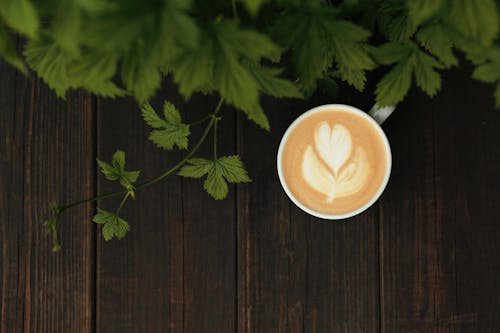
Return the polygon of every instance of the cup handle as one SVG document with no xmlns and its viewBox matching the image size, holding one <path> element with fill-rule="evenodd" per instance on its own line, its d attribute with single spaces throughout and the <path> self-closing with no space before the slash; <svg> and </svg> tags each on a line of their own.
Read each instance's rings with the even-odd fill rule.
<svg viewBox="0 0 500 333">
<path fill-rule="evenodd" d="M 387 106 L 383 107 L 379 107 L 376 103 L 370 110 L 368 113 L 377 123 L 381 125 L 392 113 L 396 108 L 396 106 L 394 105 Z"/>
</svg>

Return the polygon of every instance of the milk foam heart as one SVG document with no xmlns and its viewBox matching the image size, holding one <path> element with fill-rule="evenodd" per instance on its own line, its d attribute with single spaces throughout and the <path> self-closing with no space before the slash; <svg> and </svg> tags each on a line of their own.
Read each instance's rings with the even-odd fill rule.
<svg viewBox="0 0 500 333">
<path fill-rule="evenodd" d="M 323 121 L 316 128 L 314 132 L 314 148 L 310 144 L 306 149 L 303 155 L 302 162 L 302 175 L 307 184 L 315 190 L 325 195 L 325 201 L 330 203 L 336 198 L 352 195 L 361 190 L 367 181 L 370 174 L 370 165 L 363 147 L 353 147 L 351 133 L 346 127 L 341 124 L 336 124 L 331 127 L 327 122 Z"/>
</svg>

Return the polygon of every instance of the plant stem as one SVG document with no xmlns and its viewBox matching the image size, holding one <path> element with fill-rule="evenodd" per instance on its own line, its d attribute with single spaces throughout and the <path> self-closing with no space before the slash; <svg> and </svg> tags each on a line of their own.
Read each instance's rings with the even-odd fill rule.
<svg viewBox="0 0 500 333">
<path fill-rule="evenodd" d="M 131 193 L 130 190 L 123 198 L 121 202 L 120 203 L 120 204 L 115 212 L 116 213 L 114 214 L 118 216 L 121 210 Z"/>
<path fill-rule="evenodd" d="M 140 190 L 145 188 L 160 181 L 169 175 L 174 172 L 189 160 L 197 151 L 205 140 L 213 126 L 217 120 L 217 116 L 222 106 L 223 102 L 223 98 L 221 98 L 218 103 L 213 113 L 210 114 L 207 118 L 211 118 L 210 122 L 209 122 L 200 138 L 187 155 L 180 161 L 172 167 L 160 175 L 136 186 L 134 190 Z M 106 193 L 101 195 L 90 198 L 83 199 L 69 204 L 64 206 L 59 207 L 58 213 L 59 215 L 66 210 L 81 204 L 109 198 L 121 195 L 126 194 L 120 206 L 122 206 L 130 194 L 129 190 L 125 189 L 124 190 Z"/>
<path fill-rule="evenodd" d="M 215 117 L 214 116 L 215 120 L 213 128 L 213 155 L 214 161 L 217 160 L 217 127 L 219 119 Z"/>
<path fill-rule="evenodd" d="M 202 123 L 206 121 L 212 117 L 212 114 L 210 114 L 198 120 L 188 124 L 189 125 L 191 126 L 196 125 Z"/>
</svg>

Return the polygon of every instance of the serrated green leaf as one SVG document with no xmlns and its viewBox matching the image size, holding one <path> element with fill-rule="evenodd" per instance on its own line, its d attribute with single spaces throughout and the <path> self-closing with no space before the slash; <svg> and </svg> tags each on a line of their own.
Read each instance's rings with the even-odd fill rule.
<svg viewBox="0 0 500 333">
<path fill-rule="evenodd" d="M 409 17 L 413 20 L 414 25 L 418 25 L 435 14 L 442 7 L 444 0 L 407 0 L 406 2 L 409 13 Z"/>
<path fill-rule="evenodd" d="M 247 64 L 248 67 L 259 84 L 262 92 L 266 94 L 274 97 L 278 97 L 301 98 L 302 95 L 296 85 L 290 81 L 279 77 L 283 69 L 275 68 L 269 68 L 265 67 L 255 64 Z"/>
<path fill-rule="evenodd" d="M 27 36 L 30 38 L 35 38 L 39 27 L 38 15 L 35 7 L 30 0 L 3 0 L 0 4 L 0 13 L 5 22 L 14 29 Z"/>
<path fill-rule="evenodd" d="M 141 110 L 142 116 L 144 120 L 147 124 L 153 128 L 158 129 L 164 128 L 166 125 L 166 121 L 160 117 L 158 115 L 153 108 L 149 103 L 146 103 L 141 106 Z"/>
<path fill-rule="evenodd" d="M 376 89 L 376 101 L 379 106 L 395 105 L 403 99 L 411 85 L 412 68 L 409 64 L 401 63 L 393 67 L 393 69 L 386 74 L 378 83 Z"/>
<path fill-rule="evenodd" d="M 378 61 L 382 63 L 390 64 L 396 62 L 396 64 L 390 72 L 386 74 L 378 84 L 376 89 L 377 103 L 382 106 L 389 105 L 394 105 L 402 100 L 410 87 L 411 83 L 412 74 L 415 76 L 416 82 L 419 87 L 431 97 L 440 89 L 441 83 L 440 74 L 435 70 L 445 67 L 434 58 L 421 50 L 413 42 L 399 43 L 390 42 L 373 51 Z"/>
<path fill-rule="evenodd" d="M 125 158 L 125 152 L 121 150 L 117 150 L 114 154 L 112 158 L 112 164 L 114 168 L 120 172 L 123 172 L 125 168 L 126 159 Z"/>
<path fill-rule="evenodd" d="M 420 44 L 439 59 L 446 67 L 449 67 L 458 65 L 458 60 L 455 56 L 453 52 L 453 48 L 452 37 L 444 27 L 440 24 L 430 24 L 423 27 L 417 32 L 416 37 Z"/>
<path fill-rule="evenodd" d="M 221 169 L 217 164 L 212 164 L 211 168 L 204 183 L 204 188 L 207 192 L 210 195 L 216 200 L 221 200 L 227 197 L 228 191 L 228 187 L 227 183 L 224 179 Z"/>
<path fill-rule="evenodd" d="M 364 47 L 364 43 L 370 34 L 367 30 L 350 22 L 338 19 L 336 8 L 305 4 L 295 11 L 287 13 L 278 19 L 272 31 L 273 35 L 284 47 L 292 49 L 292 63 L 299 77 L 299 83 L 303 88 L 305 94 L 314 90 L 318 79 L 322 78 L 335 59 L 339 74 L 342 79 L 352 84 L 356 83 L 356 87 L 362 87 L 359 81 L 364 81 L 365 71 L 374 68 L 375 64 Z"/>
<path fill-rule="evenodd" d="M 97 160 L 100 170 L 107 179 L 113 181 L 118 180 L 122 186 L 129 190 L 134 188 L 132 184 L 137 181 L 141 171 L 126 171 L 125 169 L 126 161 L 125 154 L 122 150 L 118 150 L 113 154 L 111 165 L 105 162 L 98 159 Z"/>
<path fill-rule="evenodd" d="M 159 147 L 165 149 L 169 150 L 173 149 L 175 144 L 180 149 L 187 149 L 188 145 L 188 138 L 190 134 L 190 126 L 186 124 L 182 123 L 182 119 L 180 113 L 176 107 L 167 101 L 164 101 L 164 115 L 165 119 L 162 119 L 149 104 L 144 104 L 142 107 L 142 115 L 147 124 L 154 128 L 149 137 L 149 139 Z"/>
<path fill-rule="evenodd" d="M 178 109 L 171 103 L 167 101 L 164 101 L 163 109 L 164 113 L 164 116 L 167 122 L 171 124 L 178 125 L 182 123 L 182 120 L 181 115 Z"/>
<path fill-rule="evenodd" d="M 472 75 L 472 77 L 478 80 L 489 83 L 493 83 L 499 80 L 500 80 L 500 60 L 499 58 L 497 62 L 491 62 L 480 65 L 475 69 Z"/>
<path fill-rule="evenodd" d="M 187 161 L 188 164 L 182 167 L 178 174 L 181 176 L 189 178 L 200 178 L 204 176 L 204 175 L 208 173 L 212 165 L 213 161 L 201 158 L 192 158 Z"/>
<path fill-rule="evenodd" d="M 431 97 L 434 96 L 441 87 L 441 79 L 439 73 L 435 72 L 435 68 L 442 68 L 442 66 L 432 57 L 420 51 L 415 57 L 414 68 L 414 73 L 416 82 L 419 87 Z"/>
<path fill-rule="evenodd" d="M 258 103 L 259 91 L 259 84 L 243 62 L 250 60 L 258 63 L 263 58 L 272 59 L 281 51 L 270 39 L 259 33 L 239 28 L 237 21 L 223 21 L 204 27 L 199 46 L 193 49 L 188 49 L 177 57 L 172 64 L 174 79 L 179 85 L 180 92 L 188 99 L 195 91 L 209 92 L 216 89 L 224 100 L 242 110 L 252 108 Z"/>
<path fill-rule="evenodd" d="M 110 212 L 97 208 L 97 214 L 93 217 L 93 221 L 98 224 L 103 224 L 102 232 L 104 239 L 108 241 L 114 238 L 122 239 L 127 234 L 130 229 L 129 223 L 114 213 Z"/>
<path fill-rule="evenodd" d="M 251 181 L 247 174 L 243 164 L 237 155 L 221 157 L 215 160 L 209 160 L 198 158 L 189 160 L 186 165 L 181 168 L 179 175 L 191 178 L 200 178 L 207 174 L 207 177 L 204 183 L 204 188 L 214 199 L 219 200 L 224 199 L 228 193 L 228 187 L 227 182 L 234 183 L 250 182 Z"/>
<path fill-rule="evenodd" d="M 22 60 L 17 53 L 15 45 L 13 43 L 12 38 L 8 32 L 6 31 L 4 27 L 0 25 L 0 56 L 4 58 L 5 60 L 24 74 L 27 75 L 28 71 L 26 66 Z"/>
<path fill-rule="evenodd" d="M 237 155 L 232 155 L 230 156 L 225 156 L 218 159 L 216 163 L 220 166 L 222 175 L 227 181 L 231 183 L 236 183 L 249 182 L 252 180 L 248 176 L 247 172 L 239 156 Z"/>
<path fill-rule="evenodd" d="M 244 113 L 246 114 L 248 119 L 252 121 L 258 125 L 262 128 L 268 131 L 270 130 L 270 126 L 269 121 L 261 106 L 260 105 L 256 105 L 252 108 L 244 109 Z"/>
<path fill-rule="evenodd" d="M 141 103 L 147 101 L 156 91 L 159 87 L 161 82 L 161 75 L 159 66 L 151 61 L 148 61 L 148 57 L 145 53 L 137 51 L 132 51 L 123 59 L 121 75 L 123 82 L 129 91 L 131 91 L 136 98 Z"/>
<path fill-rule="evenodd" d="M 451 7 L 448 12 L 449 14 L 449 21 L 455 28 L 465 35 L 481 42 L 485 45 L 491 45 L 491 44 L 497 35 L 499 30 L 499 10 L 494 0 L 455 0 L 451 2 Z"/>
</svg>

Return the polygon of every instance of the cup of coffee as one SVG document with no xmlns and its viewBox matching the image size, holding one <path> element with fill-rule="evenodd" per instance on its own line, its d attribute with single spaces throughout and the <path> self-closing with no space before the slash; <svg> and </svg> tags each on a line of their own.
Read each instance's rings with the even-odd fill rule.
<svg viewBox="0 0 500 333">
<path fill-rule="evenodd" d="M 304 113 L 291 124 L 283 136 L 278 150 L 277 163 L 278 175 L 284 190 L 291 200 L 302 210 L 316 217 L 332 220 L 348 218 L 358 214 L 369 208 L 380 196 L 387 185 L 391 171 L 392 161 L 390 145 L 380 125 L 393 111 L 394 107 L 379 108 L 375 106 L 368 114 L 354 107 L 340 104 L 330 104 L 316 107 Z"/>
</svg>

